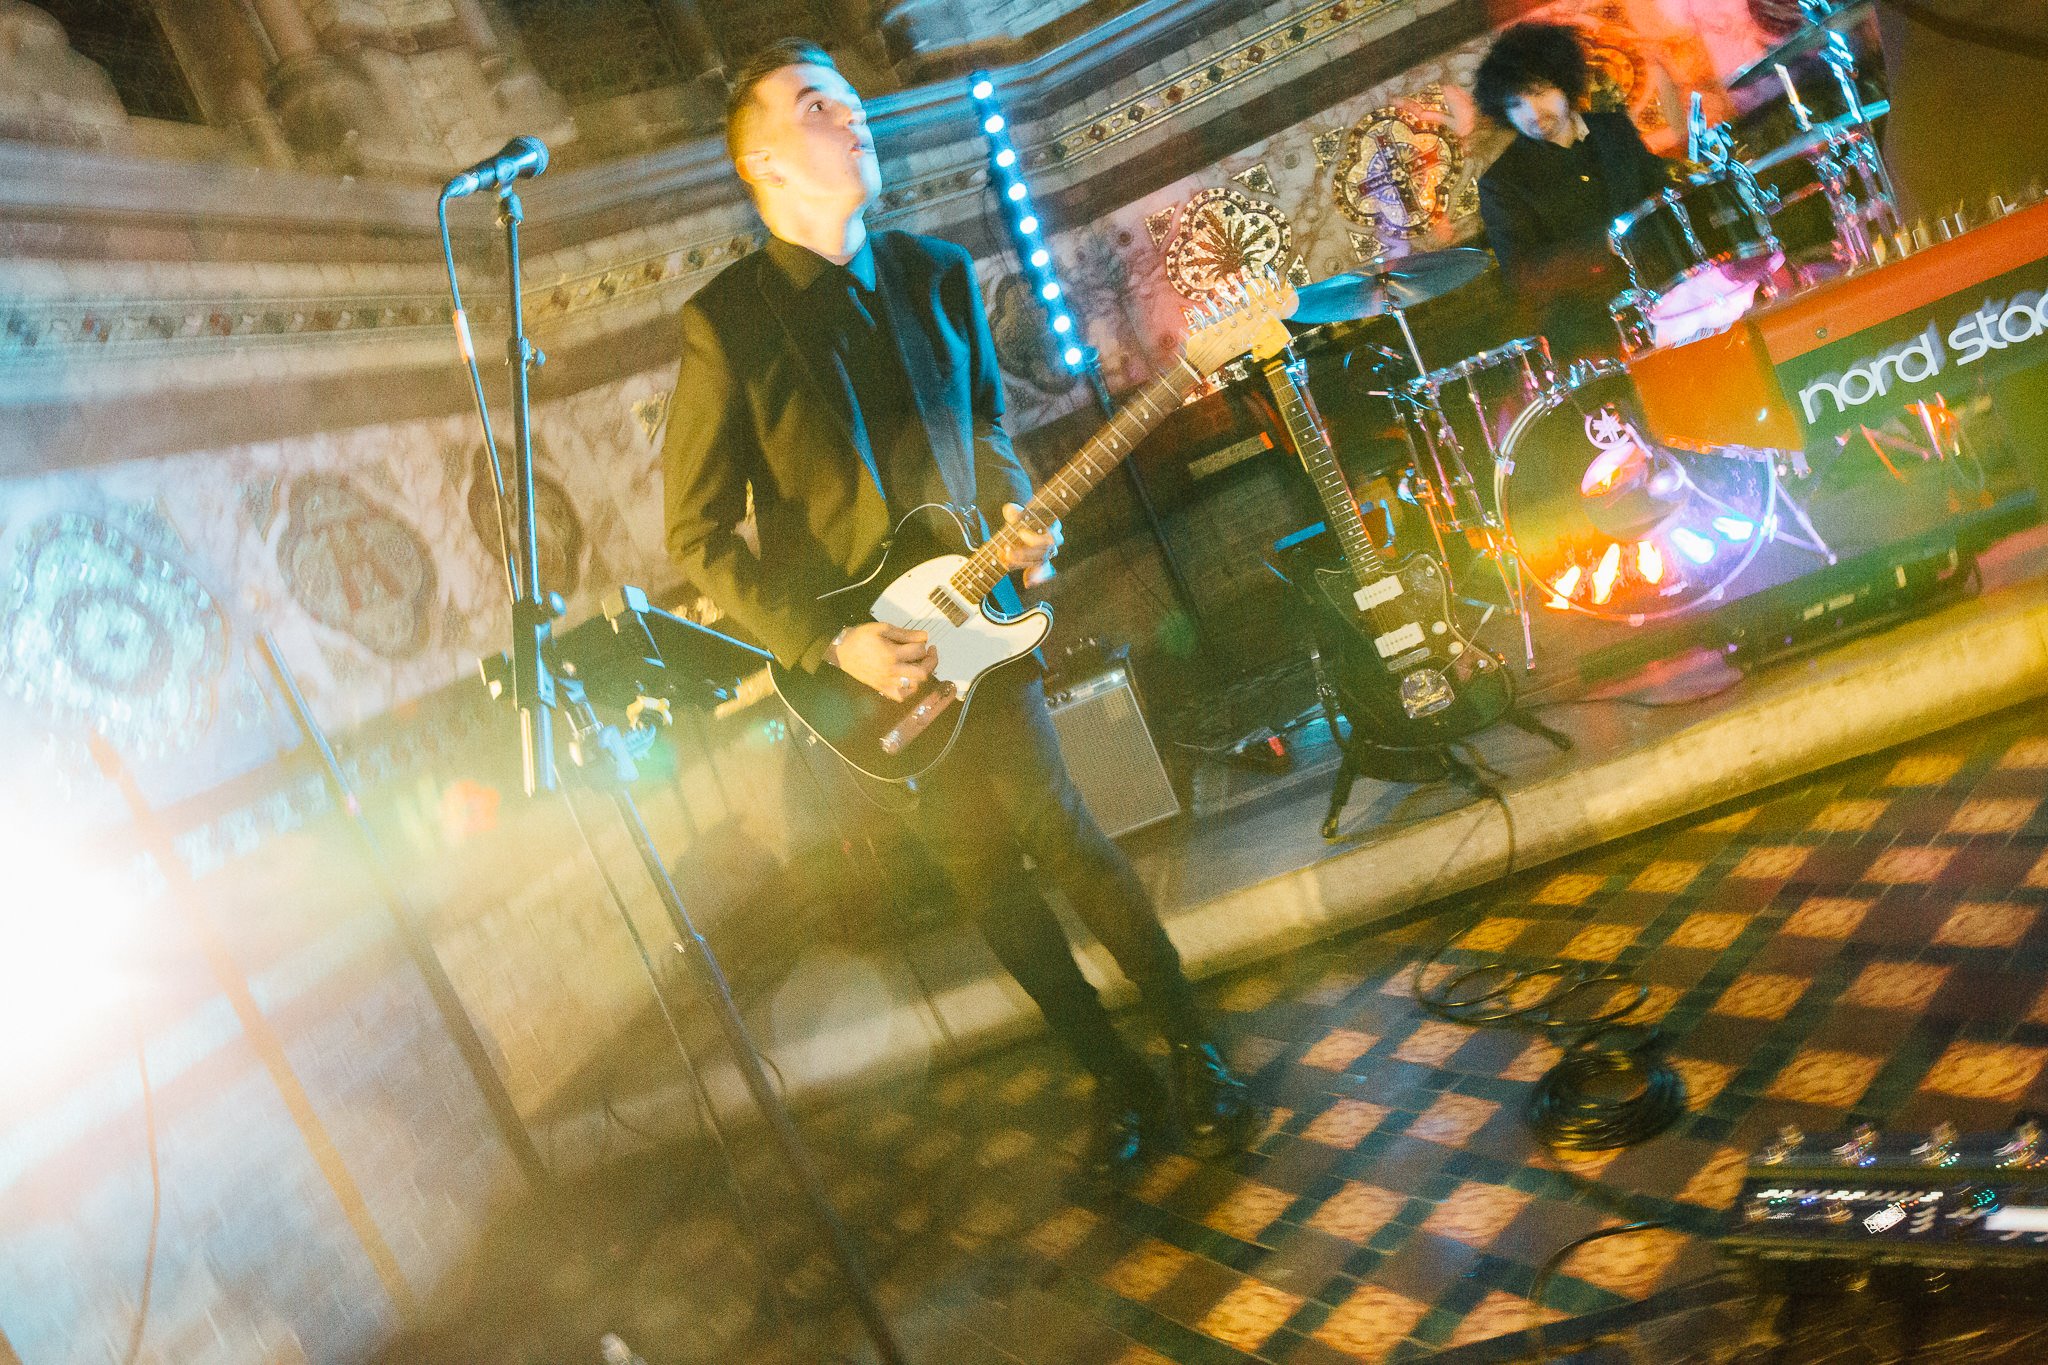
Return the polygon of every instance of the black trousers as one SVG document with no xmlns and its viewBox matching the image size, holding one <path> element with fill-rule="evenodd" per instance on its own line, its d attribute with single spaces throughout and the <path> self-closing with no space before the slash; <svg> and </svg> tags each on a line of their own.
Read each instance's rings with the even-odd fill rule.
<svg viewBox="0 0 2048 1365">
<path fill-rule="evenodd" d="M 1138 989 L 1169 1038 L 1194 1040 L 1203 1035 L 1191 985 L 1148 894 L 1127 858 L 1093 821 L 1067 771 L 1038 676 L 1029 661 L 1022 661 L 978 687 L 969 716 L 953 751 L 921 788 L 915 823 L 964 908 L 968 909 L 999 960 L 1040 1007 L 1049 1025 L 1089 1070 L 1109 1082 L 1130 1081 L 1140 1062 L 1118 1035 L 1097 993 L 1081 972 L 1065 933 L 1038 885 L 1040 875 L 1056 886 Z M 1027 854 L 1038 871 L 1035 877 L 1023 864 Z"/>
</svg>

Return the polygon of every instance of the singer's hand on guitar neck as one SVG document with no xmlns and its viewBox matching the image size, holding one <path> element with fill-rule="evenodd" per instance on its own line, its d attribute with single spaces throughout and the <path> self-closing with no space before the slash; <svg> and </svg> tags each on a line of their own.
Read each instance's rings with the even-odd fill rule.
<svg viewBox="0 0 2048 1365">
<path fill-rule="evenodd" d="M 878 622 L 868 622 L 842 630 L 824 655 L 827 662 L 886 698 L 902 700 L 913 696 L 930 676 L 937 660 L 937 650 L 928 644 L 927 633 Z"/>
<path fill-rule="evenodd" d="M 1050 561 L 1063 544 L 1063 537 L 1059 521 L 1054 521 L 1042 535 L 1021 524 L 1023 508 L 1016 503 L 1006 503 L 1001 510 L 1014 538 L 1005 548 L 1002 561 L 1006 570 L 1023 572 L 1025 587 L 1036 587 L 1050 579 L 1055 571 Z"/>
</svg>

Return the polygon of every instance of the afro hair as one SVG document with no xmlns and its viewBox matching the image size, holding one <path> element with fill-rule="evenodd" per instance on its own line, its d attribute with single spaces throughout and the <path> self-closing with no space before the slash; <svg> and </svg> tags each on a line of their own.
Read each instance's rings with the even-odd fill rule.
<svg viewBox="0 0 2048 1365">
<path fill-rule="evenodd" d="M 1476 70 L 1474 98 L 1483 113 L 1498 123 L 1508 125 L 1506 106 L 1514 96 L 1540 86 L 1552 86 L 1562 91 L 1575 106 L 1583 102 L 1590 85 L 1590 71 L 1579 31 L 1567 25 L 1532 21 L 1515 24 L 1501 32 Z"/>
</svg>

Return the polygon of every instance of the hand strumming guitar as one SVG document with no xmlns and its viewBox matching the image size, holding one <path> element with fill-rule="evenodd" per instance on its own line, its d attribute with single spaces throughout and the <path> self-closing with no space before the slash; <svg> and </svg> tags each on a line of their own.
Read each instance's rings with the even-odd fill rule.
<svg viewBox="0 0 2048 1365">
<path fill-rule="evenodd" d="M 842 630 L 825 652 L 825 661 L 886 698 L 903 700 L 913 696 L 929 677 L 937 660 L 937 651 L 927 643 L 927 633 L 871 621 Z"/>
</svg>

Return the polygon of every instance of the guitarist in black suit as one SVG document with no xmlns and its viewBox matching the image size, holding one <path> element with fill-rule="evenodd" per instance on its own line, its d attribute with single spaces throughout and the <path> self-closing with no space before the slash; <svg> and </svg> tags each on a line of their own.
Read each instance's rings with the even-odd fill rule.
<svg viewBox="0 0 2048 1365">
<path fill-rule="evenodd" d="M 868 573 L 901 514 L 924 503 L 951 504 L 981 534 L 995 517 L 1015 522 L 1031 486 L 1003 428 L 1000 372 L 969 253 L 950 243 L 893 231 L 867 232 L 862 214 L 879 189 L 879 172 L 861 100 L 821 48 L 787 39 L 748 62 L 732 76 L 727 147 L 772 237 L 767 246 L 728 267 L 683 307 L 681 362 L 664 444 L 667 547 L 685 575 L 790 668 L 836 668 L 892 700 L 915 695 L 936 663 L 924 632 L 871 622 L 845 628 L 817 598 Z M 1168 1136 L 1174 1118 L 1197 1154 L 1218 1155 L 1243 1141 L 1257 1111 L 1208 1038 L 1178 956 L 1131 864 L 1091 819 L 1063 764 L 1035 663 L 1019 661 L 981 686 L 953 752 L 920 787 L 917 825 L 996 954 L 1099 1083 L 1099 1171 L 1122 1181 Z M 1121 1038 L 1023 860 L 1027 856 L 1064 894 L 1140 990 L 1171 1044 L 1170 1090 Z M 1030 582 L 1049 576 L 1057 525 L 1044 535 L 1021 533 L 1003 564 Z M 1006 582 L 994 600 L 1011 612 L 1022 604 Z M 739 533 L 751 495 L 756 545 Z"/>
<path fill-rule="evenodd" d="M 1501 32 L 1476 72 L 1474 97 L 1482 113 L 1519 134 L 1478 181 L 1482 223 L 1519 312 L 1518 329 L 1544 333 L 1558 362 L 1615 353 L 1619 337 L 1606 308 L 1613 297 L 1631 287 L 1626 266 L 1607 244 L 1607 228 L 1614 219 L 1668 185 L 1673 164 L 1650 152 L 1631 119 L 1624 112 L 1594 112 L 1585 107 L 1591 79 L 1584 50 L 1575 30 L 1563 24 L 1524 21 Z"/>
</svg>

